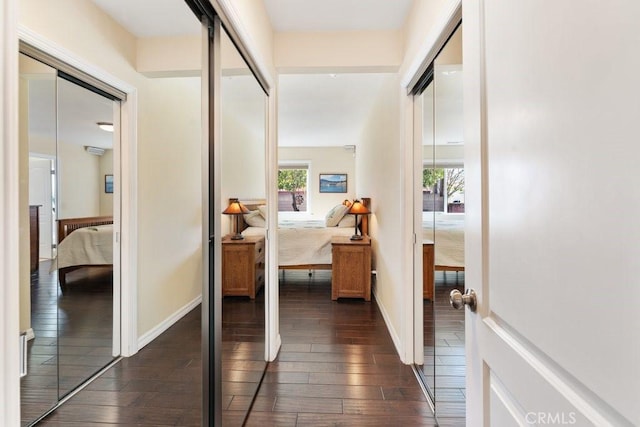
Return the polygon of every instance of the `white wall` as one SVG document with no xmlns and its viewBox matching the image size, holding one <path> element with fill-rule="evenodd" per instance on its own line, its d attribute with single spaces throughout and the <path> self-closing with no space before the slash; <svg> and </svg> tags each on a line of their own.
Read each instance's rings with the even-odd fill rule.
<svg viewBox="0 0 640 427">
<path fill-rule="evenodd" d="M 242 200 L 253 199 L 266 199 L 266 192 L 265 155 L 266 155 L 264 127 L 264 111 L 261 116 L 263 133 L 259 134 L 252 131 L 253 123 L 247 123 L 247 116 L 237 111 L 230 111 L 224 107 L 229 104 L 224 102 L 224 95 L 221 105 L 221 146 L 220 150 L 221 160 L 221 197 L 222 207 L 226 208 L 229 198 L 238 198 Z M 231 222 L 232 218 L 226 215 L 222 215 L 222 232 L 226 234 L 232 232 Z M 264 106 L 264 101 L 262 92 L 257 93 L 262 99 L 252 100 Z M 233 97 L 232 92 L 226 95 Z"/>
<path fill-rule="evenodd" d="M 199 78 L 151 80 L 136 71 L 136 39 L 103 13 L 90 1 L 61 0 L 54 2 L 43 0 L 25 0 L 20 2 L 20 24 L 87 62 L 131 86 L 137 90 L 138 114 L 136 147 L 138 157 L 137 170 L 137 198 L 138 217 L 137 276 L 131 284 L 138 287 L 138 336 L 144 335 L 199 296 L 201 292 L 202 274 L 200 256 L 201 244 L 200 105 Z"/>
<path fill-rule="evenodd" d="M 361 144 L 356 157 L 357 193 L 371 197 L 370 233 L 372 237 L 372 246 L 374 257 L 374 267 L 377 271 L 374 290 L 378 304 L 382 311 L 393 339 L 398 348 L 402 345 L 401 337 L 402 317 L 402 289 L 405 283 L 404 279 L 402 251 L 402 211 L 405 209 L 402 204 L 401 171 L 404 167 L 400 149 L 399 104 L 398 76 L 390 75 L 381 94 L 372 110 L 363 139 L 366 143 Z"/>
<path fill-rule="evenodd" d="M 416 61 L 421 62 L 423 58 L 420 56 L 423 51 L 425 44 L 430 41 L 431 32 L 441 12 L 446 9 L 451 0 L 415 0 L 408 15 L 407 21 L 404 26 L 404 52 L 401 69 L 401 77 Z"/>
<path fill-rule="evenodd" d="M 201 294 L 202 278 L 201 229 L 202 225 L 201 202 L 201 165 L 200 78 L 194 77 L 153 79 L 146 82 L 148 91 L 140 103 L 140 138 L 138 147 L 139 185 L 139 237 L 138 304 L 139 312 L 138 327 L 141 335 L 163 322 L 168 316 Z"/>
<path fill-rule="evenodd" d="M 58 219 L 98 216 L 100 212 L 100 191 L 104 185 L 100 180 L 99 167 L 100 157 L 86 152 L 83 146 L 68 143 L 59 140 L 57 145 L 58 185 Z"/>
<path fill-rule="evenodd" d="M 300 161 L 309 164 L 308 179 L 308 210 L 307 214 L 323 218 L 332 207 L 346 199 L 352 200 L 357 197 L 368 197 L 368 194 L 357 192 L 356 160 L 351 151 L 347 151 L 342 147 L 279 147 L 278 151 L 279 161 L 283 163 Z M 347 173 L 347 193 L 319 193 L 319 177 L 319 173 Z"/>
</svg>

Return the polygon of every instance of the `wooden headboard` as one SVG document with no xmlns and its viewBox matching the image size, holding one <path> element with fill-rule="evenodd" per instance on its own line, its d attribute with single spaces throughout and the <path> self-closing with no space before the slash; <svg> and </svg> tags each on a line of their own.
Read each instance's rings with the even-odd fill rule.
<svg viewBox="0 0 640 427">
<path fill-rule="evenodd" d="M 98 216 L 96 217 L 70 218 L 57 220 L 58 228 L 58 243 L 59 243 L 72 232 L 80 228 L 102 225 L 113 224 L 113 216 Z"/>
<path fill-rule="evenodd" d="M 248 209 L 251 211 L 259 210 L 258 209 L 259 206 L 267 204 L 266 199 L 238 199 L 240 203 L 244 205 Z M 241 232 L 250 226 L 244 221 L 244 216 L 240 215 L 239 217 L 240 231 Z M 236 221 L 232 221 L 232 229 L 233 227 L 232 233 L 235 233 Z M 229 204 L 233 199 L 229 199 Z"/>
<path fill-rule="evenodd" d="M 266 199 L 238 199 L 240 203 L 241 203 L 250 210 L 253 211 L 258 209 L 258 206 L 266 205 Z M 360 223 L 360 229 L 363 235 L 369 235 L 368 219 L 369 221 L 368 215 L 362 215 Z M 365 197 L 360 198 L 361 202 L 371 211 L 371 198 Z M 241 232 L 249 226 L 244 222 L 244 217 L 240 215 L 239 217 L 240 231 Z M 232 227 L 235 228 L 236 221 L 232 221 Z M 236 198 L 232 199 L 229 199 L 229 204 L 233 200 Z M 235 234 L 235 229 L 231 231 Z"/>
</svg>

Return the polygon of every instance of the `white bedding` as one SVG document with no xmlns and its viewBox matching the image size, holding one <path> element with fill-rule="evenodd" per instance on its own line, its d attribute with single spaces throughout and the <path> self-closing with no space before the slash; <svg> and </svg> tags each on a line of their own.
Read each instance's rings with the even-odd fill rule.
<svg viewBox="0 0 640 427">
<path fill-rule="evenodd" d="M 324 220 L 309 220 L 297 221 L 288 220 L 279 222 L 278 235 L 278 264 L 283 267 L 290 266 L 318 264 L 332 264 L 331 254 L 332 250 L 331 243 L 332 236 L 352 236 L 355 228 L 347 227 L 324 227 Z M 257 227 L 249 227 L 242 232 L 243 235 L 264 235 L 264 229 Z"/>
<path fill-rule="evenodd" d="M 423 243 L 431 243 L 435 240 L 435 266 L 460 267 L 464 267 L 464 215 L 454 214 L 436 213 L 435 218 L 435 236 L 433 225 L 433 213 L 425 213 L 423 220 Z"/>
<path fill-rule="evenodd" d="M 59 244 L 57 248 L 57 255 L 54 261 L 51 265 L 51 271 L 61 268 L 84 265 L 108 265 L 113 264 L 113 224 L 105 225 L 86 227 L 75 230 L 67 236 Z"/>
</svg>

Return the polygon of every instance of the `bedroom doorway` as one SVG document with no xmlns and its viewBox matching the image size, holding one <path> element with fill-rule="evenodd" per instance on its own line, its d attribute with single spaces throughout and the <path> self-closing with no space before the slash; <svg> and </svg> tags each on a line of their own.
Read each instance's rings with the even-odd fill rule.
<svg viewBox="0 0 640 427">
<path fill-rule="evenodd" d="M 19 62 L 20 78 L 20 162 L 26 172 L 20 177 L 21 222 L 29 225 L 20 236 L 20 328 L 23 338 L 21 393 L 21 425 L 31 425 L 55 408 L 68 396 L 120 356 L 120 304 L 119 243 L 116 228 L 119 215 L 119 145 L 120 99 L 73 75 L 74 69 L 52 59 L 45 53 L 22 43 Z"/>
<path fill-rule="evenodd" d="M 464 153 L 462 95 L 462 27 L 460 23 L 449 37 L 414 89 L 414 118 L 416 123 L 414 149 L 415 189 L 414 227 L 421 243 L 415 252 L 416 277 L 415 286 L 415 328 L 416 369 L 433 403 L 437 420 L 454 424 L 465 417 L 465 377 L 464 312 L 453 310 L 449 304 L 449 295 L 453 290 L 464 291 Z"/>
</svg>

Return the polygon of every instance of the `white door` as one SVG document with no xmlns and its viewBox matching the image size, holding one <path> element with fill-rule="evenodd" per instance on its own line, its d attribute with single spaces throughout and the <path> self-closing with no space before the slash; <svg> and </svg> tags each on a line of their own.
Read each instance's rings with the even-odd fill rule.
<svg viewBox="0 0 640 427">
<path fill-rule="evenodd" d="M 633 0 L 588 1 L 580 0 L 552 0 L 487 1 L 463 1 L 465 84 L 465 159 L 467 186 L 466 286 L 478 292 L 478 310 L 474 314 L 466 307 L 468 425 L 503 426 L 519 425 L 640 426 L 640 170 L 640 2 Z"/>
<path fill-rule="evenodd" d="M 52 229 L 53 225 L 52 202 L 52 174 L 51 159 L 31 157 L 29 159 L 29 205 L 39 205 L 39 226 L 40 232 L 39 241 L 40 245 L 39 254 L 40 258 L 52 258 Z"/>
</svg>

